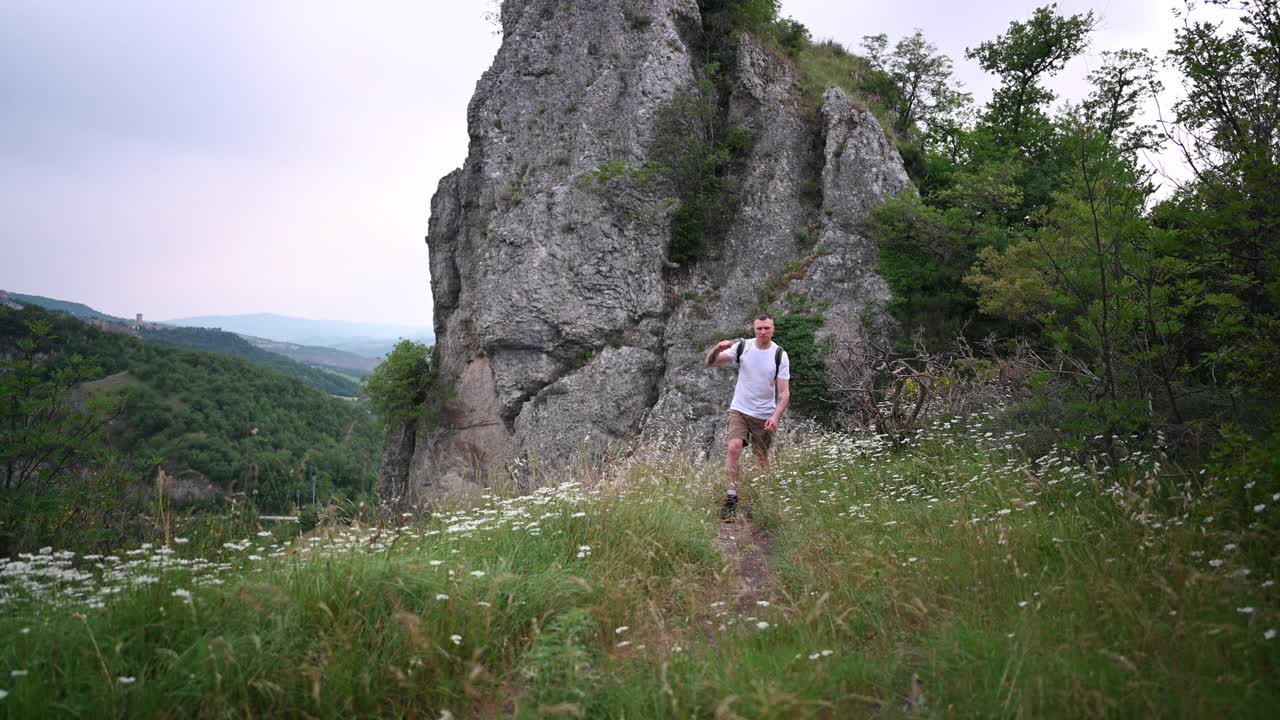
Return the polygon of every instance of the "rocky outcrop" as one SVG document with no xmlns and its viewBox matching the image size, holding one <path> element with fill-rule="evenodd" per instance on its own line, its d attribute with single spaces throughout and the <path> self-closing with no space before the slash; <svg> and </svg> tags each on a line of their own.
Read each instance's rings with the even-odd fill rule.
<svg viewBox="0 0 1280 720">
<path fill-rule="evenodd" d="M 716 447 L 723 431 L 722 414 L 732 398 L 733 372 L 710 372 L 701 366 L 702 355 L 715 339 L 751 336 L 752 313 L 766 291 L 765 305 L 774 312 L 792 291 L 826 307 L 827 327 L 858 333 L 864 308 L 881 317 L 891 295 L 877 272 L 877 248 L 864 229 L 870 208 L 909 184 L 899 156 L 870 111 L 856 109 L 842 90 L 829 89 L 816 115 L 801 102 L 790 67 L 744 37 L 739 46 L 736 86 L 730 100 L 730 117 L 738 124 L 751 130 L 756 141 L 744 186 L 742 205 L 728 235 L 726 251 L 720 259 L 702 265 L 672 291 L 682 299 L 672 314 L 666 331 L 666 369 L 659 398 L 647 431 L 661 435 L 674 430 L 705 447 Z"/>
<path fill-rule="evenodd" d="M 908 183 L 900 160 L 871 115 L 832 90 L 817 111 L 802 99 L 790 66 L 743 36 L 728 109 L 729 123 L 749 130 L 755 142 L 741 185 L 741 206 L 718 251 L 690 267 L 674 268 L 669 261 L 672 203 L 658 183 L 630 182 L 625 171 L 644 166 L 658 111 L 693 80 L 703 38 L 695 0 L 604 0 L 598 3 L 566 3 L 559 0 L 506 0 L 502 10 L 503 44 L 468 106 L 469 154 L 463 167 L 442 179 L 432 202 L 428 239 L 440 373 L 453 392 L 447 406 L 448 428 L 414 447 L 406 472 L 420 483 L 442 489 L 494 465 L 563 461 L 576 452 L 590 455 L 639 432 L 693 434 L 699 442 L 711 442 L 731 391 L 732 373 L 704 370 L 700 357 L 712 340 L 745 335 L 763 289 L 800 291 L 829 303 L 828 317 L 848 319 L 888 301 L 888 291 L 877 273 L 875 247 L 861 229 L 870 207 Z"/>
</svg>

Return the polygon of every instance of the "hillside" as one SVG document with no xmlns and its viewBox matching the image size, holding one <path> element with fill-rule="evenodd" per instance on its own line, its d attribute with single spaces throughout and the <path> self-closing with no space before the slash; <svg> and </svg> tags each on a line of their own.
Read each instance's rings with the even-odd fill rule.
<svg viewBox="0 0 1280 720">
<path fill-rule="evenodd" d="M 223 488 L 247 491 L 261 509 L 283 510 L 314 477 L 322 498 L 336 493 L 353 496 L 371 492 L 381 440 L 372 417 L 362 405 L 332 397 L 276 370 L 241 358 L 162 345 L 121 334 L 103 332 L 70 317 L 28 306 L 18 311 L 0 307 L 0 353 L 13 355 L 19 339 L 28 336 L 25 323 L 40 319 L 52 324 L 53 345 L 41 353 L 53 374 L 75 355 L 90 358 L 99 370 L 94 376 L 110 388 L 127 389 L 121 418 L 111 425 L 110 444 L 134 458 L 156 457 L 171 474 L 193 469 Z M 221 333 L 247 346 L 237 336 Z"/>
<path fill-rule="evenodd" d="M 346 374 L 362 377 L 375 368 L 380 363 L 378 359 L 330 347 L 306 345 L 241 334 L 240 336 L 254 346 L 308 365 L 322 367 Z"/>
<path fill-rule="evenodd" d="M 138 327 L 134 321 L 107 315 L 84 304 L 38 296 L 0 292 L 20 304 L 32 305 L 87 321 L 100 321 L 101 329 L 118 329 L 140 336 L 146 341 L 240 357 L 278 370 L 324 392 L 345 397 L 357 397 L 361 393 L 357 379 L 377 362 L 357 355 L 327 348 L 306 348 L 281 344 L 290 354 L 275 352 L 268 344 L 273 341 L 249 342 L 233 333 L 201 327 L 185 328 L 146 322 Z"/>
<path fill-rule="evenodd" d="M 145 325 L 140 330 L 141 337 L 146 342 L 206 351 L 237 357 L 274 368 L 287 375 L 297 378 L 310 386 L 331 394 L 347 397 L 357 397 L 360 393 L 360 386 L 352 379 L 324 369 L 312 367 L 280 354 L 260 347 L 236 334 L 222 330 L 197 327 L 172 327 L 160 325 Z"/>
<path fill-rule="evenodd" d="M 51 311 L 60 312 L 82 319 L 100 320 L 115 323 L 127 323 L 131 321 L 103 313 L 81 303 L 61 300 L 39 296 L 12 292 L 0 291 L 0 294 L 6 295 L 18 303 L 37 306 Z"/>
</svg>

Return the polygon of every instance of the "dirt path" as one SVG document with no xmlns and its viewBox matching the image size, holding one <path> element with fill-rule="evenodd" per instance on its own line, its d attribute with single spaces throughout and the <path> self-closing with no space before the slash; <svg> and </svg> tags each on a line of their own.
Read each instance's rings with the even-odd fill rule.
<svg viewBox="0 0 1280 720">
<path fill-rule="evenodd" d="M 726 561 L 725 590 L 725 601 L 740 614 L 753 615 L 757 610 L 757 601 L 768 599 L 773 585 L 773 575 L 767 561 L 768 537 L 762 529 L 740 514 L 736 521 L 719 524 L 715 542 Z"/>
</svg>

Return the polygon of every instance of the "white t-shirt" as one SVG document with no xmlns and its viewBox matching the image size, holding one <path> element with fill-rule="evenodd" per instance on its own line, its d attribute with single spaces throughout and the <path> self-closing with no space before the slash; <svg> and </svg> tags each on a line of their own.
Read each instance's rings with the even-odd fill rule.
<svg viewBox="0 0 1280 720">
<path fill-rule="evenodd" d="M 736 361 L 740 366 L 733 400 L 729 408 L 758 419 L 769 419 L 776 409 L 775 380 L 775 367 L 778 380 L 789 380 L 789 359 L 786 351 L 782 352 L 780 365 L 775 366 L 775 352 L 779 346 L 771 342 L 767 349 L 758 348 L 754 339 L 746 339 L 741 357 Z M 737 348 L 736 344 L 725 351 L 735 357 Z"/>
</svg>

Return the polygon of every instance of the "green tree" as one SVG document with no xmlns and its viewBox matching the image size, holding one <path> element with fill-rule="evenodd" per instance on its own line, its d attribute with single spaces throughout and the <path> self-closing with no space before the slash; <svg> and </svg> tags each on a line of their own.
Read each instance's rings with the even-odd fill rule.
<svg viewBox="0 0 1280 720">
<path fill-rule="evenodd" d="M 1207 284 L 1207 299 L 1212 311 L 1205 316 L 1202 365 L 1220 376 L 1229 376 L 1243 398 L 1258 395 L 1253 389 L 1268 391 L 1280 381 L 1280 1 L 1232 2 L 1217 0 L 1205 3 L 1239 10 L 1240 26 L 1227 32 L 1220 24 L 1197 21 L 1187 14 L 1167 58 L 1182 73 L 1185 97 L 1174 106 L 1176 121 L 1162 126 L 1186 161 L 1193 177 L 1157 212 L 1161 222 L 1186 236 L 1178 257 L 1193 265 Z"/>
<path fill-rule="evenodd" d="M 364 381 L 364 390 L 371 408 L 386 428 L 415 422 L 438 412 L 442 399 L 438 389 L 432 347 L 402 338 L 387 356 Z"/>
<path fill-rule="evenodd" d="M 977 60 L 982 69 L 1000 77 L 1000 84 L 981 115 L 981 124 L 991 131 L 991 137 L 997 145 L 1031 154 L 1052 130 L 1044 109 L 1056 96 L 1042 85 L 1044 79 L 1062 70 L 1067 62 L 1083 51 L 1096 22 L 1092 12 L 1063 18 L 1055 13 L 1056 3 L 1036 10 L 1027 22 L 1012 21 L 1006 33 L 966 51 L 966 57 Z"/>
<path fill-rule="evenodd" d="M 115 397 L 82 392 L 82 384 L 99 376 L 101 370 L 79 354 L 61 358 L 54 356 L 55 337 L 52 324 L 44 319 L 26 322 L 29 335 L 16 341 L 16 358 L 0 360 L 0 452 L 0 469 L 6 491 L 30 486 L 37 493 L 97 459 L 102 450 L 102 439 L 109 422 L 116 416 L 119 404 Z"/>
<path fill-rule="evenodd" d="M 1186 266 L 1162 256 L 1169 243 L 1168 234 L 1152 225 L 1146 209 L 1154 189 L 1137 160 L 1136 150 L 1148 146 L 1149 130 L 1134 123 L 1138 106 L 1155 92 L 1149 62 L 1136 53 L 1110 55 L 1103 68 L 1091 76 L 1096 89 L 1080 107 L 1069 110 L 1058 122 L 1073 168 L 1067 184 L 1055 194 L 1028 238 L 1001 251 L 994 247 L 984 248 L 968 280 L 979 292 L 982 311 L 1025 322 L 1038 323 L 1047 339 L 1076 364 L 1072 375 L 1087 402 L 1085 408 L 1099 424 L 1088 431 L 1103 433 L 1109 447 L 1114 435 L 1144 421 L 1150 409 L 1159 408 L 1164 415 L 1180 421 L 1177 392 L 1186 344 L 1181 340 L 1187 314 L 1198 298 L 1186 278 Z"/>
<path fill-rule="evenodd" d="M 975 131 L 969 137 L 969 151 L 973 162 L 1015 160 L 1020 163 L 1023 205 L 1011 221 L 1021 222 L 1034 211 L 1047 205 L 1070 164 L 1058 142 L 1057 131 L 1046 109 L 1056 96 L 1043 85 L 1044 81 L 1064 68 L 1066 63 L 1083 51 L 1096 22 L 1092 12 L 1064 17 L 1057 14 L 1055 4 L 1036 9 L 1028 22 L 1011 22 L 1006 33 L 966 51 L 966 56 L 977 61 L 984 70 L 998 76 L 1001 82 L 979 116 Z"/>
<path fill-rule="evenodd" d="M 913 34 L 897 41 L 892 52 L 888 52 L 888 37 L 884 34 L 863 37 L 863 46 L 873 66 L 885 74 L 889 84 L 881 100 L 894 115 L 893 129 L 901 135 L 913 134 L 919 124 L 924 138 L 939 139 L 949 137 L 959 123 L 964 111 L 972 102 L 972 95 L 958 90 L 960 83 L 952 78 L 952 62 L 950 58 L 937 52 L 936 46 L 926 40 L 921 30 L 916 29 Z"/>
</svg>

